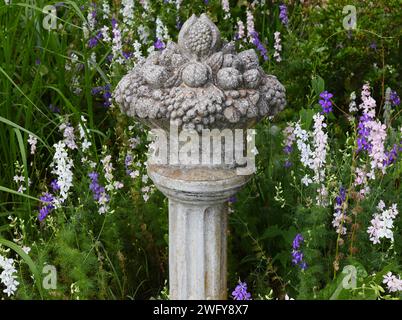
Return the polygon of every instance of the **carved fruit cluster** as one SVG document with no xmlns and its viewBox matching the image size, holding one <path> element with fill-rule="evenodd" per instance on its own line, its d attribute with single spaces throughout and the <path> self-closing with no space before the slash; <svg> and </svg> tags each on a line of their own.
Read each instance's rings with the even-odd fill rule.
<svg viewBox="0 0 402 320">
<path fill-rule="evenodd" d="M 115 100 L 127 115 L 143 119 L 156 120 L 160 119 L 172 121 L 181 127 L 195 129 L 199 131 L 204 128 L 245 127 L 250 121 L 257 120 L 267 115 L 273 115 L 283 109 L 286 103 L 285 98 L 285 89 L 274 76 L 268 75 L 260 68 L 258 58 L 254 50 L 246 50 L 236 54 L 234 43 L 228 43 L 222 46 L 216 26 L 203 14 L 200 18 L 192 17 L 184 25 L 179 35 L 179 45 L 170 42 L 165 50 L 152 53 L 146 60 L 139 64 L 119 82 L 114 93 Z"/>
</svg>

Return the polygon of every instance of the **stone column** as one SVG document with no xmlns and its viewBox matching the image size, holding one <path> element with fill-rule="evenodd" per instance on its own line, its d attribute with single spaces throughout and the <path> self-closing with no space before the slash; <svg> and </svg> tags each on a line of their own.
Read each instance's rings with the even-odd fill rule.
<svg viewBox="0 0 402 320">
<path fill-rule="evenodd" d="M 192 136 L 190 145 L 179 132 L 174 139 L 160 139 L 158 146 L 158 161 L 148 163 L 148 173 L 158 189 L 169 198 L 169 281 L 171 299 L 227 299 L 226 273 L 227 269 L 227 201 L 250 179 L 249 161 L 244 158 L 243 143 L 247 144 L 247 159 L 255 160 L 249 151 L 250 138 L 246 138 L 245 130 L 266 116 L 272 116 L 285 107 L 285 89 L 273 75 L 267 75 L 259 65 L 259 58 L 253 49 L 237 52 L 235 43 L 222 40 L 218 27 L 203 13 L 200 17 L 192 16 L 183 25 L 178 37 L 178 43 L 169 42 L 163 50 L 154 52 L 143 61 L 139 61 L 133 69 L 121 79 L 114 92 L 114 101 L 119 105 L 122 112 L 140 121 L 152 129 L 164 132 L 171 137 L 173 132 L 180 131 L 185 137 Z M 211 133 L 213 143 L 211 149 L 209 137 L 204 139 L 206 131 Z M 194 156 L 181 158 L 178 154 L 189 153 Z M 255 168 L 251 160 L 251 168 Z"/>
<path fill-rule="evenodd" d="M 228 209 L 227 200 L 237 192 L 248 180 L 249 176 L 238 176 L 235 170 L 214 168 L 204 169 L 200 168 L 182 169 L 177 169 L 167 166 L 161 166 L 149 165 L 148 174 L 155 184 L 169 199 L 169 285 L 170 299 L 209 300 L 217 300 L 226 299 L 227 295 L 226 270 L 227 260 L 227 217 Z"/>
</svg>

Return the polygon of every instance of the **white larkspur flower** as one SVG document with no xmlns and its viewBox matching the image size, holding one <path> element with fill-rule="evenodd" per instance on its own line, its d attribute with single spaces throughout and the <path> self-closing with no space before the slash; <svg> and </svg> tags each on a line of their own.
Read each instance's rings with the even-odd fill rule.
<svg viewBox="0 0 402 320">
<path fill-rule="evenodd" d="M 122 0 L 121 7 L 120 11 L 123 17 L 123 23 L 127 26 L 125 27 L 129 27 L 133 25 L 134 13 L 134 1 L 132 0 Z"/>
<path fill-rule="evenodd" d="M 222 8 L 225 13 L 224 18 L 225 20 L 230 19 L 231 15 L 230 12 L 230 8 L 229 1 L 227 0 L 222 0 Z"/>
<path fill-rule="evenodd" d="M 332 224 L 338 234 L 345 235 L 347 231 L 346 227 L 344 225 L 345 214 L 344 213 L 342 209 L 343 208 L 338 208 L 336 205 L 335 209 L 340 209 L 334 211 Z"/>
<path fill-rule="evenodd" d="M 140 138 L 138 137 L 131 137 L 133 138 L 129 138 L 129 146 L 131 149 L 135 149 L 140 143 Z"/>
<path fill-rule="evenodd" d="M 252 43 L 253 43 L 253 35 L 255 31 L 254 20 L 253 13 L 249 10 L 247 8 L 246 12 L 247 18 L 247 37 L 249 38 L 249 42 Z"/>
<path fill-rule="evenodd" d="M 36 151 L 37 139 L 36 137 L 30 134 L 29 135 L 28 142 L 30 146 L 30 151 L 32 155 L 34 155 Z"/>
<path fill-rule="evenodd" d="M 87 121 L 84 116 L 81 116 L 81 122 L 83 123 L 79 123 L 78 128 L 80 139 L 81 144 L 81 148 L 84 153 L 89 149 L 92 144 L 87 138 L 87 132 L 86 123 Z"/>
<path fill-rule="evenodd" d="M 137 178 L 137 176 L 138 178 L 140 174 L 138 170 L 135 170 L 130 172 L 130 177 L 133 179 Z"/>
<path fill-rule="evenodd" d="M 142 194 L 143 192 L 143 198 L 146 203 L 148 201 L 150 196 L 149 195 L 149 194 L 151 190 L 152 189 L 148 186 L 143 187 L 141 189 Z"/>
<path fill-rule="evenodd" d="M 109 32 L 109 28 L 108 26 L 104 26 L 100 29 L 102 36 L 102 40 L 105 42 L 110 42 L 111 40 L 111 38 Z"/>
<path fill-rule="evenodd" d="M 182 2 L 184 0 L 175 0 L 176 5 L 176 9 L 179 10 Z"/>
<path fill-rule="evenodd" d="M 143 25 L 140 25 L 137 29 L 138 35 L 141 43 L 147 43 L 150 35 L 149 31 L 147 27 Z"/>
<path fill-rule="evenodd" d="M 59 126 L 59 130 L 63 133 L 64 141 L 65 145 L 70 149 L 72 150 L 77 149 L 77 146 L 75 140 L 74 129 L 68 122 L 64 122 Z"/>
<path fill-rule="evenodd" d="M 156 27 L 156 38 L 161 40 L 164 41 L 169 41 L 170 39 L 168 28 L 165 26 L 159 17 L 157 17 L 155 21 Z"/>
<path fill-rule="evenodd" d="M 142 47 L 141 43 L 137 40 L 135 40 L 133 44 L 134 50 L 133 55 L 137 62 L 141 61 L 144 58 L 141 51 L 141 47 Z"/>
<path fill-rule="evenodd" d="M 367 139 L 371 146 L 369 153 L 371 160 L 370 164 L 372 170 L 376 169 L 380 169 L 384 174 L 386 167 L 384 164 L 387 159 L 385 152 L 385 148 L 384 144 L 387 136 L 386 130 L 386 126 L 379 121 L 367 121 L 366 126 L 370 131 Z"/>
<path fill-rule="evenodd" d="M 149 0 L 139 0 L 139 1 L 143 7 L 146 12 L 148 12 L 150 8 L 150 5 Z"/>
<path fill-rule="evenodd" d="M 124 60 L 121 55 L 122 55 L 122 42 L 121 33 L 118 25 L 117 22 L 112 30 L 113 37 L 112 40 L 112 48 L 113 60 L 117 62 L 119 64 L 123 64 L 124 62 Z"/>
<path fill-rule="evenodd" d="M 368 115 L 371 119 L 375 117 L 375 113 L 376 101 L 371 97 L 370 88 L 369 84 L 364 84 L 362 89 L 361 96 L 362 103 L 359 106 L 360 110 L 363 110 L 363 113 Z"/>
<path fill-rule="evenodd" d="M 0 256 L 0 269 L 4 269 L 3 270 L 0 274 L 0 282 L 6 287 L 3 291 L 9 298 L 12 294 L 13 296 L 17 290 L 19 283 L 16 279 L 16 273 L 17 271 L 14 266 L 14 260 L 10 258 L 9 260 L 1 255 Z"/>
<path fill-rule="evenodd" d="M 57 184 L 60 188 L 59 193 L 59 197 L 55 197 L 55 206 L 58 207 L 66 200 L 68 196 L 68 192 L 73 185 L 73 174 L 72 169 L 74 165 L 72 159 L 70 158 L 66 149 L 66 145 L 64 141 L 59 141 L 58 143 L 54 144 L 55 152 L 51 166 L 53 168 L 52 173 L 57 176 Z"/>
<path fill-rule="evenodd" d="M 397 292 L 402 291 L 402 280 L 399 275 L 397 278 L 396 276 L 391 273 L 393 272 L 388 272 L 387 274 L 383 276 L 383 283 L 387 285 L 387 288 L 389 292 Z"/>
<path fill-rule="evenodd" d="M 122 183 L 118 181 L 114 181 L 114 178 L 113 173 L 114 169 L 111 160 L 111 155 L 106 155 L 101 161 L 103 165 L 104 171 L 104 175 L 107 182 L 107 184 L 104 188 L 108 191 L 111 191 L 119 189 L 123 187 Z"/>
<path fill-rule="evenodd" d="M 88 58 L 88 63 L 90 70 L 94 70 L 96 67 L 97 61 L 97 57 L 95 52 L 92 52 L 89 59 Z"/>
<path fill-rule="evenodd" d="M 314 129 L 312 134 L 308 133 L 306 130 L 302 129 L 299 122 L 295 124 L 293 134 L 295 135 L 297 148 L 300 152 L 301 162 L 307 168 L 311 169 L 314 173 L 312 180 L 314 183 L 321 184 L 317 190 L 317 205 L 325 206 L 327 202 L 327 191 L 323 183 L 325 179 L 325 168 L 327 151 L 328 141 L 328 134 L 322 129 L 327 127 L 324 120 L 324 116 L 317 112 L 313 117 L 314 123 Z M 308 178 L 304 177 L 302 181 L 304 184 L 309 183 Z M 311 134 L 313 139 L 312 143 L 313 147 L 312 149 L 309 141 Z"/>
<path fill-rule="evenodd" d="M 27 246 L 23 246 L 22 249 L 26 254 L 30 254 L 29 253 L 31 250 L 31 248 Z"/>
<path fill-rule="evenodd" d="M 354 91 L 350 94 L 349 113 L 353 113 L 358 111 L 355 100 L 356 100 L 356 95 Z"/>
<path fill-rule="evenodd" d="M 237 22 L 237 35 L 238 39 L 244 39 L 245 37 L 245 28 L 244 24 L 242 20 L 238 19 Z"/>
<path fill-rule="evenodd" d="M 104 19 L 108 20 L 110 15 L 110 7 L 109 2 L 108 0 L 104 0 L 102 4 L 103 18 Z"/>
<path fill-rule="evenodd" d="M 96 23 L 96 14 L 95 16 L 94 11 L 90 10 L 88 13 L 87 18 L 87 24 L 89 31 L 93 31 L 95 29 Z"/>
<path fill-rule="evenodd" d="M 142 179 L 141 179 L 143 183 L 147 183 L 148 179 L 149 179 L 148 175 L 144 174 L 142 177 Z"/>
<path fill-rule="evenodd" d="M 312 180 L 307 174 L 301 179 L 301 182 L 306 186 L 310 185 L 313 181 Z"/>
<path fill-rule="evenodd" d="M 282 59 L 281 58 L 280 54 L 282 50 L 281 40 L 280 35 L 282 35 L 278 31 L 274 33 L 275 44 L 274 45 L 275 52 L 274 53 L 274 57 L 277 62 L 281 62 Z"/>
<path fill-rule="evenodd" d="M 376 208 L 380 211 L 374 214 L 367 231 L 373 244 L 378 244 L 382 238 L 387 238 L 392 242 L 394 241 L 393 230 L 393 224 L 394 220 L 398 214 L 397 205 L 393 203 L 390 208 L 386 209 L 385 203 L 381 200 Z"/>
</svg>

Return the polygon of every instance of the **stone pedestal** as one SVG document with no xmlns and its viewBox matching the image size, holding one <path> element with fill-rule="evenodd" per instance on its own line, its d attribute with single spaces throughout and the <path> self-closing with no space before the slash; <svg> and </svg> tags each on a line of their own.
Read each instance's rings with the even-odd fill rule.
<svg viewBox="0 0 402 320">
<path fill-rule="evenodd" d="M 179 167 L 148 165 L 148 174 L 155 184 L 169 199 L 169 285 L 170 299 L 195 300 L 193 299 L 208 300 L 226 299 L 227 295 L 227 216 L 228 210 L 227 201 L 232 196 L 249 180 L 250 176 L 243 176 L 237 175 L 235 170 L 215 168 L 205 168 L 199 167 L 183 169 Z"/>
<path fill-rule="evenodd" d="M 157 50 L 141 61 L 121 79 L 112 96 L 123 113 L 140 121 L 149 127 L 169 134 L 169 141 L 164 134 L 159 136 L 157 161 L 148 164 L 148 174 L 155 184 L 169 199 L 169 241 L 170 299 L 225 299 L 227 295 L 226 282 L 226 263 L 227 202 L 247 181 L 255 168 L 253 138 L 246 137 L 246 130 L 265 117 L 274 115 L 285 107 L 285 89 L 275 76 L 266 74 L 259 64 L 259 57 L 253 49 L 237 52 L 235 43 L 223 40 L 218 29 L 205 13 L 198 17 L 193 15 L 183 24 L 178 37 L 178 43 L 169 42 L 163 50 Z M 242 145 L 247 143 L 247 161 Z"/>
</svg>

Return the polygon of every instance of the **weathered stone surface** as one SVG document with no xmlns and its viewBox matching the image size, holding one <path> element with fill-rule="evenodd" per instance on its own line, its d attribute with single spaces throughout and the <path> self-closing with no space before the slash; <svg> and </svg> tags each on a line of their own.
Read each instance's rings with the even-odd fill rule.
<svg viewBox="0 0 402 320">
<path fill-rule="evenodd" d="M 233 170 L 196 168 L 186 169 L 168 166 L 158 166 L 150 165 L 147 172 L 157 186 L 169 199 L 169 289 L 170 299 L 201 300 L 221 300 L 227 298 L 226 272 L 227 268 L 227 200 L 237 192 L 251 177 L 236 175 Z"/>
<path fill-rule="evenodd" d="M 163 51 L 154 52 L 147 58 L 121 79 L 114 92 L 114 98 L 123 113 L 140 120 L 152 128 L 160 128 L 173 132 L 172 122 L 179 129 L 196 129 L 195 137 L 204 129 L 211 129 L 220 138 L 219 130 L 212 129 L 235 129 L 247 128 L 265 116 L 275 114 L 285 107 L 285 89 L 275 77 L 267 74 L 260 68 L 256 52 L 252 49 L 236 53 L 234 42 L 222 43 L 218 28 L 204 14 L 199 17 L 193 16 L 185 22 L 179 34 L 178 44 L 170 42 Z M 174 160 L 168 164 L 152 161 L 153 157 L 149 155 L 148 174 L 158 189 L 162 191 L 169 199 L 169 291 L 171 299 L 225 299 L 227 295 L 226 273 L 227 257 L 227 202 L 250 178 L 250 172 L 239 175 L 237 169 L 238 163 L 233 158 L 224 164 L 206 164 L 194 165 L 190 162 L 179 164 Z M 202 145 L 201 149 L 208 155 L 213 154 L 224 155 L 224 144 L 213 149 Z M 176 142 L 166 142 L 171 148 Z"/>
<path fill-rule="evenodd" d="M 153 126 L 161 126 L 171 120 L 184 126 L 209 129 L 230 127 L 231 128 L 245 128 L 250 124 L 268 115 L 274 115 L 285 107 L 285 89 L 275 77 L 266 74 L 259 66 L 259 60 L 255 51 L 251 49 L 236 53 L 234 43 L 222 43 L 219 31 L 204 13 L 199 17 L 193 16 L 185 22 L 179 34 L 178 44 L 169 42 L 165 50 L 152 53 L 144 62 L 137 64 L 135 68 L 120 81 L 114 92 L 115 100 L 123 112 L 130 116 L 138 117 L 147 124 Z M 205 101 L 206 105 L 215 105 L 215 114 L 221 121 L 210 121 L 210 114 L 200 112 L 201 119 L 187 115 L 185 100 L 192 99 L 190 92 L 196 97 L 196 101 L 191 108 L 197 113 L 201 101 Z M 235 117 L 225 115 L 225 109 L 228 105 L 227 100 L 254 95 L 248 90 L 255 90 L 260 96 L 260 100 L 250 99 L 249 110 L 244 110 L 245 103 L 232 104 L 242 106 L 238 112 L 226 111 L 226 114 L 240 114 Z M 148 99 L 158 101 L 158 111 L 148 112 L 144 110 L 152 105 Z M 176 112 L 171 112 L 171 106 L 175 107 Z"/>
</svg>

